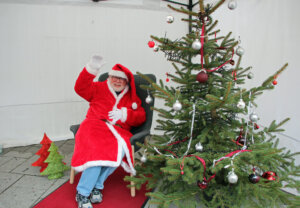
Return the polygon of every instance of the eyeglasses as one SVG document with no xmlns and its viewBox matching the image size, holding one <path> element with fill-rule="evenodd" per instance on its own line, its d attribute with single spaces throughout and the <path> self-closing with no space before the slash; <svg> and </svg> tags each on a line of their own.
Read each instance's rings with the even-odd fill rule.
<svg viewBox="0 0 300 208">
<path fill-rule="evenodd" d="M 110 76 L 112 80 L 112 81 L 117 82 L 115 81 L 126 82 L 126 79 L 119 77 L 114 76 Z"/>
</svg>

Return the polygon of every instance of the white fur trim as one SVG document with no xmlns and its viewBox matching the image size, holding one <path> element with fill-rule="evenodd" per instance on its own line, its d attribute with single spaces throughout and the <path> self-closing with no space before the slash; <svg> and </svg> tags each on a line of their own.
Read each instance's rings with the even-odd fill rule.
<svg viewBox="0 0 300 208">
<path fill-rule="evenodd" d="M 138 103 L 134 102 L 132 104 L 132 109 L 135 110 L 137 109 L 137 104 Z"/>
<path fill-rule="evenodd" d="M 129 165 L 128 167 L 127 163 L 125 166 L 123 161 L 121 162 L 121 166 L 123 167 L 125 171 L 133 174 L 134 175 L 136 174 L 136 170 L 134 169 L 133 164 L 131 160 L 130 153 L 128 148 L 124 140 L 121 136 L 116 130 L 112 124 L 106 123 L 108 127 L 111 131 L 118 141 L 118 144 L 121 144 L 125 153 L 125 156 Z M 119 159 L 119 154 L 118 157 Z"/>
<path fill-rule="evenodd" d="M 90 74 L 97 75 L 99 71 L 99 69 L 95 69 L 89 66 L 91 65 L 87 64 L 86 67 L 86 69 Z"/>
<path fill-rule="evenodd" d="M 126 75 L 123 71 L 113 70 L 111 70 L 111 72 L 110 70 L 108 74 L 111 76 L 114 76 L 126 79 L 128 82 L 128 77 Z"/>
<path fill-rule="evenodd" d="M 126 107 L 122 107 L 121 109 L 122 111 L 122 115 L 121 122 L 123 122 L 124 123 L 127 119 L 127 108 Z"/>
</svg>

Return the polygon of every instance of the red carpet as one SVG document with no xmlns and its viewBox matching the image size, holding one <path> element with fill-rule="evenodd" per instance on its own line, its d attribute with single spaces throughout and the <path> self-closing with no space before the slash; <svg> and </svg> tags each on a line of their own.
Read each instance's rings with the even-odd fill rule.
<svg viewBox="0 0 300 208">
<path fill-rule="evenodd" d="M 140 190 L 136 190 L 136 197 L 131 197 L 130 193 L 130 189 L 125 186 L 129 183 L 123 180 L 124 176 L 127 175 L 122 168 L 118 168 L 111 176 L 109 176 L 105 183 L 105 187 L 103 193 L 103 201 L 99 204 L 93 204 L 93 208 L 139 208 L 143 206 L 146 201 L 147 197 L 145 195 L 146 191 L 144 185 Z M 74 184 L 70 185 L 69 181 L 64 184 L 44 199 L 33 208 L 77 208 L 77 203 L 75 200 L 76 191 L 76 187 L 80 178 L 80 172 L 75 177 Z"/>
</svg>

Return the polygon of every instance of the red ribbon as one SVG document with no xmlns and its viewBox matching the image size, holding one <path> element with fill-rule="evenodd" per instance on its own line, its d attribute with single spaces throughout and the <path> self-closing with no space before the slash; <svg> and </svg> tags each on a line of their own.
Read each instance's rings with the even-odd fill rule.
<svg viewBox="0 0 300 208">
<path fill-rule="evenodd" d="M 204 168 L 203 177 L 203 182 L 207 183 L 206 184 L 210 182 L 215 176 L 216 174 L 213 175 L 207 180 L 205 175 L 206 171 L 206 164 L 204 159 L 198 156 L 194 155 L 186 155 L 185 157 L 184 155 L 182 162 L 180 166 L 181 172 L 181 174 L 184 174 L 183 167 L 184 169 L 184 159 L 187 157 L 196 157 L 202 164 Z M 207 187 L 205 186 L 204 186 L 203 189 Z"/>
</svg>

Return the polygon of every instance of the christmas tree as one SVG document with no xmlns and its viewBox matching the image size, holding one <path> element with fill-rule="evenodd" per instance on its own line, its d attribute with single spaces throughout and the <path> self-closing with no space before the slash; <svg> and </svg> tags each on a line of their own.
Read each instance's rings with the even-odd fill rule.
<svg viewBox="0 0 300 208">
<path fill-rule="evenodd" d="M 40 155 L 39 159 L 33 163 L 32 162 L 32 166 L 41 166 L 40 172 L 43 172 L 45 168 L 46 168 L 48 164 L 44 162 L 47 158 L 49 154 L 48 149 L 49 149 L 52 142 L 44 132 L 44 135 L 42 141 L 39 143 L 43 145 L 42 146 L 39 150 L 39 151 L 34 154 L 39 155 Z"/>
<path fill-rule="evenodd" d="M 53 143 L 51 143 L 51 145 L 48 151 L 50 153 L 46 160 L 44 162 L 48 164 L 47 168 L 40 174 L 43 175 L 48 175 L 48 179 L 55 179 L 60 178 L 64 175 L 64 171 L 69 169 L 69 168 L 63 161 L 62 163 L 63 156 L 59 154 L 58 149 L 58 147 Z"/>
<path fill-rule="evenodd" d="M 219 35 L 221 30 L 216 29 L 217 21 L 213 20 L 212 15 L 226 0 L 221 0 L 214 4 L 205 4 L 204 0 L 199 0 L 199 13 L 183 8 L 177 8 L 168 4 L 170 9 L 185 14 L 191 18 L 181 19 L 190 25 L 190 32 L 183 37 L 173 40 L 163 37 L 151 36 L 152 40 L 147 44 L 156 51 L 163 52 L 168 60 L 172 62 L 174 73 L 168 73 L 167 83 L 170 77 L 171 81 L 167 86 L 161 79 L 158 84 L 154 83 L 143 74 L 139 73 L 143 78 L 149 81 L 152 85 L 143 87 L 151 92 L 155 97 L 163 99 L 166 103 L 164 108 L 154 108 L 160 116 L 156 129 L 161 131 L 164 135 L 153 135 L 152 140 L 144 144 L 140 144 L 144 153 L 136 167 L 137 173 L 135 178 L 127 177 L 125 179 L 133 181 L 138 189 L 145 183 L 154 191 L 147 194 L 151 197 L 150 203 L 156 204 L 160 207 L 169 207 L 172 203 L 178 207 L 256 207 L 281 207 L 285 205 L 291 207 L 300 207 L 299 197 L 281 190 L 286 187 L 295 188 L 299 191 L 300 184 L 297 178 L 300 174 L 300 167 L 294 163 L 296 153 L 292 153 L 284 148 L 278 148 L 278 139 L 274 133 L 283 131 L 282 126 L 288 119 L 278 122 L 273 121 L 268 127 L 260 128 L 257 123 L 258 117 L 254 110 L 256 98 L 266 90 L 273 89 L 277 83 L 276 78 L 286 69 L 287 63 L 267 78 L 260 86 L 249 89 L 243 89 L 242 85 L 248 79 L 253 79 L 251 67 L 241 67 L 241 60 L 244 54 L 244 49 L 239 45 L 239 41 L 232 38 L 230 33 L 224 36 Z M 233 10 L 237 4 L 231 0 L 227 6 Z M 175 19 L 171 16 L 167 16 L 167 22 L 172 23 Z M 197 62 L 194 57 L 200 57 Z"/>
</svg>

